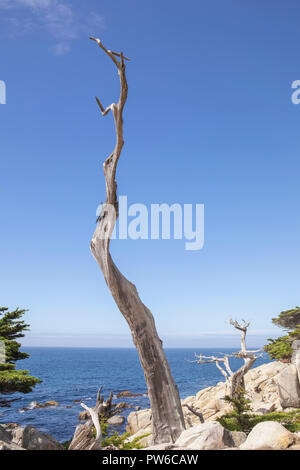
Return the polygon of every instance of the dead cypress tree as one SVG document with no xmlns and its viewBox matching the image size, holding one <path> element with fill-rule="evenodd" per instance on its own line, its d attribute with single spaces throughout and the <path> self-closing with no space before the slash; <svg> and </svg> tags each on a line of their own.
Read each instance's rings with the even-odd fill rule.
<svg viewBox="0 0 300 470">
<path fill-rule="evenodd" d="M 134 343 L 137 349 L 146 380 L 152 413 L 153 443 L 174 442 L 184 429 L 184 419 L 178 390 L 173 378 L 162 346 L 162 342 L 158 335 L 152 313 L 142 302 L 139 296 L 135 285 L 126 279 L 113 262 L 110 252 L 110 239 L 118 217 L 118 205 L 116 175 L 117 164 L 124 144 L 123 135 L 123 110 L 127 99 L 128 87 L 125 70 L 125 61 L 130 60 L 121 53 L 117 53 L 106 49 L 99 39 L 90 38 L 96 42 L 112 61 L 116 67 L 120 80 L 121 91 L 118 103 L 113 103 L 106 108 L 102 106 L 100 100 L 96 98 L 99 107 L 104 117 L 111 111 L 114 118 L 116 137 L 116 143 L 113 151 L 104 162 L 103 167 L 106 185 L 106 201 L 102 208 L 96 229 L 91 242 L 91 250 L 102 271 L 106 282 L 119 309 L 125 318 L 130 328 Z"/>
</svg>

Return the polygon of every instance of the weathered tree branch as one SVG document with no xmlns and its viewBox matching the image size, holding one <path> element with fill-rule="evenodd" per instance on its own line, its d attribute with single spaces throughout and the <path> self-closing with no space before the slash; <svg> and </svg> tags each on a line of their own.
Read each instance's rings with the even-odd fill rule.
<svg viewBox="0 0 300 470">
<path fill-rule="evenodd" d="M 246 352 L 246 345 L 245 341 L 247 330 L 250 325 L 250 322 L 246 322 L 245 320 L 241 320 L 243 321 L 243 324 L 238 323 L 236 320 L 232 320 L 232 318 L 230 318 L 230 324 L 234 326 L 234 327 L 242 332 L 241 343 L 241 351 Z"/>
<path fill-rule="evenodd" d="M 244 375 L 250 370 L 254 363 L 261 355 L 256 356 L 255 354 L 261 350 L 249 351 L 246 347 L 246 338 L 247 330 L 250 324 L 250 322 L 243 321 L 243 325 L 237 322 L 230 319 L 230 324 L 242 332 L 241 339 L 241 350 L 230 354 L 226 354 L 222 356 L 207 356 L 194 354 L 198 360 L 194 361 L 198 363 L 215 363 L 217 367 L 223 375 L 230 388 L 230 396 L 235 398 L 237 395 L 240 388 L 244 388 Z M 236 358 L 243 359 L 244 363 L 238 370 L 233 372 L 230 366 L 229 359 L 231 358 Z"/>
<path fill-rule="evenodd" d="M 162 343 L 157 333 L 153 316 L 150 310 L 144 305 L 140 299 L 135 285 L 126 279 L 113 262 L 109 250 L 110 240 L 118 215 L 117 184 L 115 180 L 117 165 L 124 144 L 123 135 L 123 111 L 128 92 L 124 60 L 129 60 L 121 53 L 119 54 L 106 49 L 99 39 L 91 38 L 110 58 L 116 66 L 120 80 L 121 91 L 118 103 L 113 103 L 105 108 L 97 97 L 96 99 L 101 112 L 105 117 L 111 109 L 114 117 L 116 136 L 116 142 L 114 150 L 105 161 L 103 167 L 106 185 L 106 201 L 102 209 L 98 224 L 91 242 L 91 250 L 102 271 L 103 275 L 115 301 L 130 327 L 134 343 L 138 351 L 141 364 L 143 368 L 148 389 L 152 412 L 153 444 L 164 442 L 174 442 L 181 433 L 185 427 L 180 398 L 162 347 Z"/>
<path fill-rule="evenodd" d="M 199 417 L 201 423 L 205 423 L 204 422 L 203 414 L 202 413 L 197 411 L 191 406 L 187 404 L 184 404 L 181 406 L 185 407 L 192 413 L 198 417 Z"/>
<path fill-rule="evenodd" d="M 99 415 L 99 409 L 100 405 L 96 405 L 93 409 L 89 407 L 83 403 L 81 403 L 81 405 L 90 415 L 96 430 L 96 436 L 95 440 L 97 445 L 101 448 L 102 434 L 100 422 Z"/>
</svg>

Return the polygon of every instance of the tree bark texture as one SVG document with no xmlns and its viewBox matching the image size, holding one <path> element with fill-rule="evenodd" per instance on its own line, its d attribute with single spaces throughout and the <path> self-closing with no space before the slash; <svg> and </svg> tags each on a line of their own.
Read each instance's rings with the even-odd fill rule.
<svg viewBox="0 0 300 470">
<path fill-rule="evenodd" d="M 185 428 L 183 414 L 178 390 L 173 378 L 162 346 L 162 342 L 158 335 L 152 313 L 142 302 L 134 285 L 124 277 L 112 260 L 109 249 L 111 236 L 118 216 L 117 184 L 115 179 L 118 161 L 124 144 L 123 135 L 123 110 L 127 98 L 128 88 L 125 71 L 125 60 L 129 60 L 122 53 L 118 54 L 106 49 L 99 39 L 92 38 L 111 59 L 116 66 L 120 80 L 121 91 L 118 103 L 113 103 L 105 109 L 98 98 L 96 99 L 103 116 L 112 111 L 115 123 L 116 137 L 116 142 L 114 150 L 104 162 L 103 167 L 106 185 L 106 201 L 102 209 L 96 229 L 91 242 L 91 250 L 102 271 L 106 282 L 119 309 L 125 318 L 130 328 L 134 343 L 137 349 L 146 380 L 152 413 L 153 443 L 158 444 L 164 442 L 174 442 Z"/>
</svg>

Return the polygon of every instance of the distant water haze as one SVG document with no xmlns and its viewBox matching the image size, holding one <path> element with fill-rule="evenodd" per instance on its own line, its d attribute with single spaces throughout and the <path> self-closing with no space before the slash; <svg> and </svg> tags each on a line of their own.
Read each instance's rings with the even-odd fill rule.
<svg viewBox="0 0 300 470">
<path fill-rule="evenodd" d="M 133 348 L 134 346 L 130 334 L 62 334 L 42 334 L 28 333 L 22 341 L 22 346 L 51 347 L 77 347 L 110 348 Z M 165 348 L 225 348 L 239 348 L 240 344 L 240 334 L 233 332 L 228 327 L 228 330 L 219 331 L 187 332 L 167 334 L 160 334 L 163 344 Z M 280 334 L 280 329 L 260 330 L 249 330 L 247 337 L 247 346 L 251 348 L 259 348 L 264 346 L 269 338 L 277 338 Z"/>
</svg>

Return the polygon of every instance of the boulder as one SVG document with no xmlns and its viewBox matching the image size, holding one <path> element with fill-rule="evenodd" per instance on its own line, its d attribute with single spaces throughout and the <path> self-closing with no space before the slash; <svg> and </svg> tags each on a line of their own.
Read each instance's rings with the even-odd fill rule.
<svg viewBox="0 0 300 470">
<path fill-rule="evenodd" d="M 85 423 L 77 426 L 72 440 L 68 450 L 95 450 L 99 448 L 99 447 L 95 440 L 93 429 L 93 424 L 91 420 L 90 420 Z"/>
<path fill-rule="evenodd" d="M 289 368 L 291 364 L 285 364 L 278 361 L 274 361 L 260 366 L 250 370 L 245 376 L 245 380 L 247 395 L 251 402 L 252 411 L 259 410 L 259 414 L 264 414 L 273 411 L 282 411 L 282 407 L 279 399 L 278 387 L 276 381 L 276 377 L 283 371 Z M 223 400 L 228 391 L 225 382 L 221 382 L 213 387 L 211 386 L 199 391 L 195 396 L 190 396 L 182 400 L 182 405 L 187 404 L 196 410 L 202 413 L 205 422 L 212 422 L 216 420 L 232 410 L 231 406 Z M 151 431 L 151 410 L 144 409 L 129 414 L 128 419 L 127 431 L 135 434 L 141 430 L 143 433 Z M 185 407 L 183 407 L 183 411 L 186 428 L 194 427 L 200 424 L 199 418 Z"/>
<path fill-rule="evenodd" d="M 81 421 L 85 421 L 89 419 L 90 419 L 90 415 L 88 411 L 83 411 L 78 414 L 78 419 Z"/>
<path fill-rule="evenodd" d="M 172 444 L 168 443 L 161 443 L 163 444 L 159 444 L 147 447 L 142 450 L 159 450 L 157 451 L 164 450 L 165 450 Z"/>
<path fill-rule="evenodd" d="M 12 435 L 12 443 L 13 443 L 19 446 L 22 446 L 22 441 L 24 429 L 25 428 L 19 427 L 12 429 L 11 433 Z"/>
<path fill-rule="evenodd" d="M 23 428 L 18 425 L 19 424 L 13 423 L 9 423 L 1 425 L 0 426 L 0 440 L 8 442 L 11 442 L 21 447 L 22 443 Z M 4 429 L 6 434 L 3 433 L 3 429 Z M 2 428 L 2 432 L 1 431 Z"/>
<path fill-rule="evenodd" d="M 228 431 L 228 433 L 225 439 L 226 446 L 234 448 L 240 447 L 246 440 L 247 438 L 247 434 L 243 432 L 233 431 Z"/>
<path fill-rule="evenodd" d="M 115 409 L 117 410 L 127 408 L 134 408 L 134 406 L 130 405 L 125 402 L 120 402 L 116 404 Z"/>
<path fill-rule="evenodd" d="M 265 448 L 282 450 L 286 449 L 293 444 L 296 440 L 296 436 L 279 423 L 274 421 L 265 421 L 267 422 L 262 422 L 256 425 L 249 434 L 246 440 L 240 447 L 241 450 L 252 450 Z"/>
<path fill-rule="evenodd" d="M 124 424 L 125 420 L 126 419 L 122 416 L 111 416 L 107 421 L 108 424 L 111 425 L 118 426 Z"/>
<path fill-rule="evenodd" d="M 59 403 L 57 401 L 49 400 L 51 401 L 47 401 L 44 403 L 39 405 L 42 407 L 50 407 L 55 406 L 53 407 L 59 406 Z"/>
<path fill-rule="evenodd" d="M 294 364 L 290 364 L 276 376 L 276 380 L 280 402 L 282 408 L 286 408 L 290 407 L 299 408 L 300 406 L 300 389 L 297 370 L 296 366 Z"/>
<path fill-rule="evenodd" d="M 299 384 L 300 382 L 300 342 L 299 340 L 295 340 L 292 345 L 293 349 L 293 353 L 292 362 L 295 366 L 297 370 Z"/>
<path fill-rule="evenodd" d="M 143 436 L 138 442 L 141 446 L 146 447 L 148 447 L 152 445 L 152 432 L 151 427 L 147 427 L 149 428 L 145 428 L 138 431 L 134 434 L 128 437 L 127 441 L 125 442 L 131 442 L 137 438 Z"/>
<path fill-rule="evenodd" d="M 43 408 L 59 406 L 59 403 L 55 401 L 47 401 L 43 403 L 39 403 L 35 401 L 32 401 L 28 406 L 21 409 L 20 411 L 28 411 L 36 409 Z"/>
<path fill-rule="evenodd" d="M 0 451 L 5 450 L 11 451 L 18 450 L 27 450 L 11 442 L 7 442 L 0 440 Z"/>
<path fill-rule="evenodd" d="M 37 429 L 29 425 L 24 428 L 22 436 L 22 447 L 28 450 L 63 450 L 63 448 L 59 442 L 51 436 L 47 434 L 39 432 Z"/>
<path fill-rule="evenodd" d="M 6 442 L 10 442 L 11 440 L 11 435 L 6 428 L 0 425 L 0 440 Z"/>
<path fill-rule="evenodd" d="M 215 421 L 216 422 L 207 422 L 191 428 L 184 431 L 176 441 L 174 445 L 176 447 L 183 447 L 188 449 L 201 450 L 212 450 L 223 449 L 226 447 L 226 443 L 229 443 L 230 439 L 228 435 L 228 431 L 219 423 Z"/>
<path fill-rule="evenodd" d="M 128 417 L 127 420 L 127 431 L 131 433 L 135 433 L 140 430 L 143 429 L 147 428 L 152 425 L 151 424 L 151 419 L 152 415 L 150 409 L 144 409 L 137 412 L 131 412 Z"/>
<path fill-rule="evenodd" d="M 116 396 L 116 398 L 131 397 L 139 397 L 143 396 L 143 394 L 139 394 L 133 393 L 127 390 L 119 392 Z"/>
<path fill-rule="evenodd" d="M 267 414 L 273 412 L 276 408 L 276 403 L 267 403 L 261 402 L 254 408 L 252 408 L 255 413 L 260 414 Z"/>
</svg>

